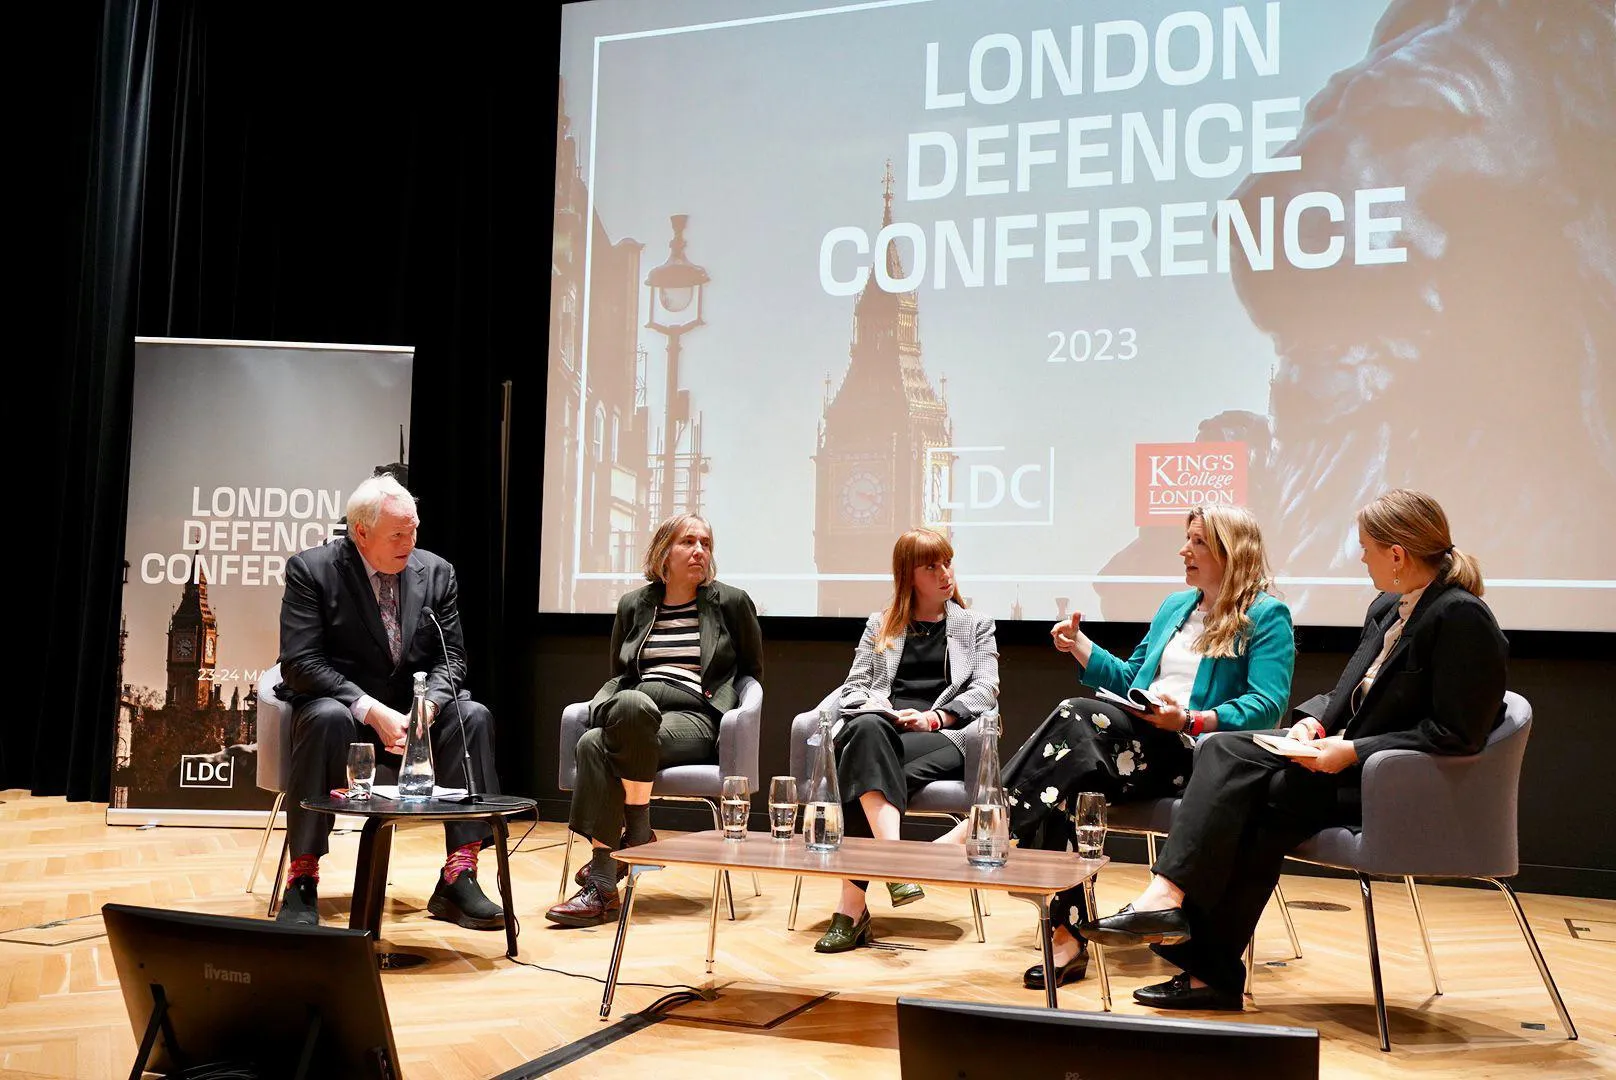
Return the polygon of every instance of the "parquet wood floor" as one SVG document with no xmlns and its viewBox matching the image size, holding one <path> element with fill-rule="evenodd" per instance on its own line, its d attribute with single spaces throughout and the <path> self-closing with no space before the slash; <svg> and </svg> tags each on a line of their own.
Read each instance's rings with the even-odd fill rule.
<svg viewBox="0 0 1616 1080">
<path fill-rule="evenodd" d="M 897 1077 L 899 1068 L 893 1002 L 899 994 L 999 1003 L 1039 1004 L 1042 995 L 1020 988 L 1019 973 L 1036 958 L 1031 907 L 995 896 L 984 945 L 975 942 L 965 893 L 934 888 L 922 903 L 892 913 L 879 886 L 873 892 L 877 937 L 909 948 L 820 957 L 810 947 L 827 922 L 834 884 L 806 881 L 797 932 L 785 931 L 791 879 L 763 876 L 761 897 L 737 876 L 737 922 L 720 921 L 716 974 L 703 975 L 708 876 L 674 869 L 644 878 L 617 997 L 616 1017 L 647 1007 L 680 985 L 719 988 L 706 1020 L 678 1015 L 622 1039 L 552 1075 L 582 1077 Z M 1567 1042 L 1503 899 L 1490 890 L 1421 886 L 1446 993 L 1433 998 L 1410 905 L 1399 884 L 1375 887 L 1394 1047 L 1391 1055 L 1378 1052 L 1356 882 L 1294 875 L 1284 883 L 1306 956 L 1290 962 L 1283 925 L 1271 909 L 1259 931 L 1255 1004 L 1245 1021 L 1318 1027 L 1323 1037 L 1323 1076 L 1481 1079 L 1522 1074 L 1587 1079 L 1616 1073 L 1616 903 L 1530 894 L 1522 901 L 1583 1038 Z M 269 891 L 262 879 L 254 896 L 242 892 L 258 833 L 244 829 L 107 827 L 104 805 L 0 793 L 0 1077 L 98 1079 L 126 1075 L 136 1049 L 97 914 L 107 901 L 261 918 Z M 553 930 L 541 914 L 555 896 L 563 826 L 540 822 L 512 855 L 523 962 L 504 959 L 504 935 L 469 931 L 429 919 L 424 909 L 442 849 L 436 828 L 399 829 L 393 853 L 384 938 L 433 958 L 426 966 L 383 976 L 404 1075 L 413 1080 L 476 1080 L 500 1074 L 603 1028 L 596 1015 L 613 929 Z M 327 922 L 345 925 L 357 834 L 338 834 L 323 866 L 322 909 Z M 1110 952 L 1117 1011 L 1150 1014 L 1129 999 L 1129 990 L 1170 971 L 1145 950 Z M 1102 909 L 1128 901 L 1144 880 L 1143 867 L 1115 864 L 1099 880 Z M 1098 989 L 1091 979 L 1061 991 L 1066 1008 L 1098 1009 Z M 1574 938 L 1567 919 L 1606 939 Z M 513 822 L 513 841 L 530 824 Z"/>
</svg>

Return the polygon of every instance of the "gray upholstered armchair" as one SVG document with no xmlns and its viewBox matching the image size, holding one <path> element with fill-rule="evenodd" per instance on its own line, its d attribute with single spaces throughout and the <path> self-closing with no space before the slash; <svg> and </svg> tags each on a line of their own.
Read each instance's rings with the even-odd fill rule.
<svg viewBox="0 0 1616 1080">
<path fill-rule="evenodd" d="M 1438 756 L 1410 750 L 1391 750 L 1371 755 L 1362 768 L 1362 828 L 1338 827 L 1324 830 L 1301 845 L 1291 858 L 1353 872 L 1359 878 L 1367 931 L 1370 966 L 1381 1049 L 1389 1052 L 1390 1046 L 1370 883 L 1372 877 L 1402 878 L 1412 899 L 1436 995 L 1443 991 L 1415 885 L 1415 878 L 1473 879 L 1487 882 L 1504 893 L 1569 1040 L 1578 1035 L 1513 889 L 1505 880 L 1518 872 L 1517 808 L 1520 771 L 1532 722 L 1531 705 L 1517 693 L 1505 693 L 1505 715 L 1480 753 L 1472 756 Z"/>
<path fill-rule="evenodd" d="M 710 808 L 715 829 L 721 828 L 720 805 L 723 776 L 742 775 L 748 777 L 750 791 L 757 792 L 760 780 L 759 754 L 763 692 L 760 682 L 748 676 L 738 680 L 739 705 L 723 714 L 718 727 L 718 762 L 672 766 L 658 771 L 653 785 L 652 799 L 701 802 Z M 564 791 L 573 791 L 577 777 L 576 746 L 588 725 L 589 701 L 572 703 L 563 710 L 559 742 L 558 786 Z M 569 877 L 573 833 L 568 831 L 557 901 L 565 896 Z M 729 897 L 729 918 L 735 917 L 733 897 Z"/>
</svg>

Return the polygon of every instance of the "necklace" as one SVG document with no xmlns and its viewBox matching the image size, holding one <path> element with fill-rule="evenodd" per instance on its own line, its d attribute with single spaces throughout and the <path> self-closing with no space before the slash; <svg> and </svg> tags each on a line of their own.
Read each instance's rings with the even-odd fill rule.
<svg viewBox="0 0 1616 1080">
<path fill-rule="evenodd" d="M 943 620 L 939 620 L 935 622 L 922 621 L 917 619 L 911 621 L 910 628 L 912 632 L 921 637 L 928 637 L 932 635 L 939 626 L 943 625 Z"/>
</svg>

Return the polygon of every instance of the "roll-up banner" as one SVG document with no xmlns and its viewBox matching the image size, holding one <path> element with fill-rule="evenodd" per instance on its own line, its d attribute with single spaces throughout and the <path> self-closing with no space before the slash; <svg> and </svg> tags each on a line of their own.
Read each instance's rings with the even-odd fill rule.
<svg viewBox="0 0 1616 1080">
<path fill-rule="evenodd" d="M 256 694 L 259 675 L 278 658 L 278 613 L 289 556 L 345 534 L 344 504 L 355 485 L 378 470 L 405 466 L 414 350 L 408 347 L 138 337 L 136 344 L 128 513 L 115 719 L 116 737 L 108 824 L 260 825 L 273 796 L 257 786 Z"/>
</svg>

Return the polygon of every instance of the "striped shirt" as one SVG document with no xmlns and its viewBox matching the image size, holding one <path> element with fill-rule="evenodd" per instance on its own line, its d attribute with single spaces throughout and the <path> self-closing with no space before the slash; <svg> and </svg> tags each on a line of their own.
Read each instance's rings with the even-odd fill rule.
<svg viewBox="0 0 1616 1080">
<path fill-rule="evenodd" d="M 640 662 L 643 680 L 659 679 L 687 688 L 701 696 L 701 653 L 698 616 L 696 601 L 675 607 L 659 605 L 652 627 L 640 651 Z"/>
</svg>

